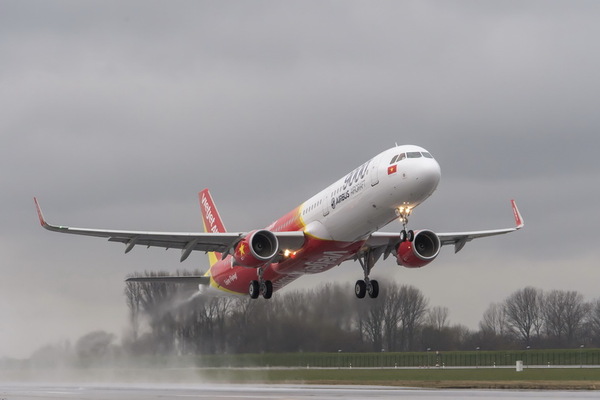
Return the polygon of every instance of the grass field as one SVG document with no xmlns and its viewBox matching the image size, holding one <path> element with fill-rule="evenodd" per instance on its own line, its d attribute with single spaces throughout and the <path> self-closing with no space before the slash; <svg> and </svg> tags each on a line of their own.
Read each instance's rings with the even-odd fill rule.
<svg viewBox="0 0 600 400">
<path fill-rule="evenodd" d="M 571 389 L 594 390 L 600 389 L 600 369 L 571 368 L 567 369 L 551 369 L 537 368 L 526 369 L 522 372 L 517 372 L 513 369 L 501 368 L 488 368 L 484 369 L 279 369 L 267 370 L 235 369 L 231 370 L 215 369 L 208 369 L 201 372 L 203 378 L 215 381 L 240 382 L 298 383 L 321 384 L 357 384 L 447 388 L 505 388 L 528 389 Z"/>
<path fill-rule="evenodd" d="M 600 365 L 600 349 L 579 349 L 541 350 L 482 351 L 424 352 L 391 352 L 369 353 L 277 353 L 193 356 L 187 358 L 180 358 L 180 362 L 201 367 L 291 367 L 302 368 L 306 366 L 328 368 L 350 367 L 359 368 L 398 367 L 419 367 L 440 365 L 448 367 L 503 366 L 514 366 L 517 360 L 522 360 L 525 365 L 577 366 Z M 148 359 L 153 364 L 161 359 Z"/>
</svg>

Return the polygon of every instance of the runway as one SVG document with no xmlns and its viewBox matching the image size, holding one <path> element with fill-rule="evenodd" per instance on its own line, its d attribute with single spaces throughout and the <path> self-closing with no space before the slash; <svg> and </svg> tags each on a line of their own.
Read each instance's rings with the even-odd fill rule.
<svg viewBox="0 0 600 400">
<path fill-rule="evenodd" d="M 458 399 L 471 398 L 491 400 L 504 399 L 565 399 L 598 399 L 598 393 L 593 391 L 524 391 L 502 390 L 439 390 L 369 386 L 290 385 L 157 385 L 84 385 L 3 384 L 0 388 L 0 400 L 36 400 L 45 399 L 118 400 L 185 399 L 213 399 L 228 400 L 255 399 L 300 400 L 304 399 L 319 400 L 341 399 L 350 400 L 379 399 L 417 399 L 421 400 L 438 399 Z"/>
</svg>

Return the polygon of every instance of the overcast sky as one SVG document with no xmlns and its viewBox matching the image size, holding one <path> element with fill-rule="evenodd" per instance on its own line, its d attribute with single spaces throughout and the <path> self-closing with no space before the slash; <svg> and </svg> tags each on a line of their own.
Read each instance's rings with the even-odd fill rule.
<svg viewBox="0 0 600 400">
<path fill-rule="evenodd" d="M 510 227 L 513 223 L 509 200 L 515 197 L 527 224 L 519 233 L 469 243 L 458 255 L 446 247 L 435 262 L 419 270 L 401 269 L 391 258 L 378 264 L 372 275 L 383 284 L 390 280 L 417 286 L 434 305 L 449 307 L 451 322 L 475 328 L 487 306 L 526 286 L 579 291 L 588 301 L 600 297 L 598 251 L 600 152 L 600 3 L 596 1 L 310 1 L 284 2 L 274 1 L 0 1 L 0 271 L 0 356 L 26 357 L 43 344 L 72 340 L 98 328 L 121 335 L 127 327 L 123 278 L 136 271 L 206 268 L 206 255 L 197 252 L 181 265 L 178 251 L 137 248 L 125 257 L 123 246 L 100 239 L 56 234 L 40 229 L 31 197 L 38 196 L 49 222 L 69 226 L 138 230 L 201 231 L 197 191 L 209 187 L 229 231 L 243 231 L 263 227 L 376 154 L 398 143 L 422 145 L 434 155 L 442 167 L 442 180 L 435 194 L 412 213 L 411 229 L 429 228 L 439 232 Z M 353 282 L 363 275 L 358 263 L 349 262 L 327 273 L 300 279 L 284 291 L 331 281 Z M 402 225 L 393 222 L 386 230 L 400 230 Z"/>
</svg>

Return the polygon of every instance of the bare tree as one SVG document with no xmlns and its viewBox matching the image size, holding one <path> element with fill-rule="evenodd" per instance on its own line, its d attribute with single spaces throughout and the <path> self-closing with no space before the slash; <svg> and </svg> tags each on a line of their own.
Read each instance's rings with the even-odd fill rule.
<svg viewBox="0 0 600 400">
<path fill-rule="evenodd" d="M 491 303 L 487 310 L 484 312 L 482 322 L 481 320 L 479 324 L 480 328 L 483 332 L 487 334 L 491 334 L 499 336 L 503 336 L 507 335 L 509 330 L 507 326 L 506 313 L 505 308 L 501 305 L 497 303 Z"/>
<path fill-rule="evenodd" d="M 436 306 L 432 308 L 427 312 L 427 320 L 426 324 L 439 331 L 443 330 L 448 325 L 449 309 L 446 307 Z"/>
<path fill-rule="evenodd" d="M 427 311 L 428 301 L 419 289 L 418 289 L 413 286 L 403 285 L 401 288 L 401 296 L 404 300 L 401 315 L 402 328 L 401 329 L 402 346 L 401 350 L 414 350 L 413 344 L 415 343 L 417 330 L 419 329 L 422 322 Z"/>
<path fill-rule="evenodd" d="M 449 310 L 447 307 L 435 306 L 427 311 L 424 319 L 425 321 L 421 329 L 420 339 L 421 345 L 421 349 L 450 350 L 455 348 L 454 338 L 451 330 L 448 325 Z"/>
<path fill-rule="evenodd" d="M 514 329 L 526 345 L 530 345 L 534 336 L 539 337 L 542 324 L 541 305 L 543 294 L 541 290 L 531 287 L 527 287 L 511 294 L 504 302 L 504 309 L 507 323 Z"/>
<path fill-rule="evenodd" d="M 404 305 L 403 303 L 405 299 L 401 292 L 400 287 L 396 284 L 389 284 L 382 290 L 385 298 L 384 309 L 384 333 L 387 351 L 396 351 L 400 344 L 399 335 L 400 337 L 401 316 Z"/>
<path fill-rule="evenodd" d="M 95 331 L 85 335 L 78 339 L 75 345 L 75 352 L 79 359 L 86 364 L 92 363 L 104 360 L 110 355 L 111 345 L 115 338 L 115 335 L 104 331 Z"/>
<path fill-rule="evenodd" d="M 545 330 L 551 343 L 557 346 L 566 346 L 575 344 L 578 334 L 583 325 L 586 316 L 590 309 L 589 305 L 585 303 L 582 295 L 574 291 L 554 290 L 544 296 L 543 314 Z"/>
<path fill-rule="evenodd" d="M 361 329 L 362 337 L 371 344 L 373 351 L 379 351 L 383 349 L 383 336 L 384 330 L 387 331 L 385 323 L 385 316 L 386 296 L 379 296 L 379 297 L 368 302 L 357 300 L 359 325 L 359 329 Z"/>
<path fill-rule="evenodd" d="M 126 282 L 126 286 L 124 291 L 126 298 L 126 303 L 128 307 L 129 311 L 129 319 L 132 335 L 131 339 L 135 342 L 139 338 L 140 323 L 141 293 L 141 289 L 140 285 L 134 282 Z"/>
<path fill-rule="evenodd" d="M 592 342 L 595 346 L 600 346 L 600 298 L 593 301 L 590 305 L 589 319 L 590 330 Z"/>
</svg>

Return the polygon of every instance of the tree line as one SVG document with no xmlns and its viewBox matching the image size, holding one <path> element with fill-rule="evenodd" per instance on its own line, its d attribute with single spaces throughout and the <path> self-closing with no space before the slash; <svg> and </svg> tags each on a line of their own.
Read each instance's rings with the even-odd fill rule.
<svg viewBox="0 0 600 400">
<path fill-rule="evenodd" d="M 417 287 L 386 281 L 377 299 L 358 300 L 349 284 L 328 284 L 312 289 L 280 292 L 268 301 L 250 299 L 246 297 L 211 297 L 199 294 L 196 287 L 158 282 L 126 282 L 125 294 L 130 318 L 130 332 L 122 347 L 133 355 L 154 354 L 223 354 L 275 352 L 330 352 L 458 350 L 504 350 L 524 348 L 551 348 L 600 347 L 600 298 L 588 303 L 578 292 L 557 290 L 547 292 L 531 287 L 517 290 L 500 303 L 491 304 L 484 313 L 476 331 L 462 325 L 449 323 L 449 308 L 429 305 L 429 301 Z M 145 273 L 144 276 L 166 276 L 168 273 Z"/>
</svg>

